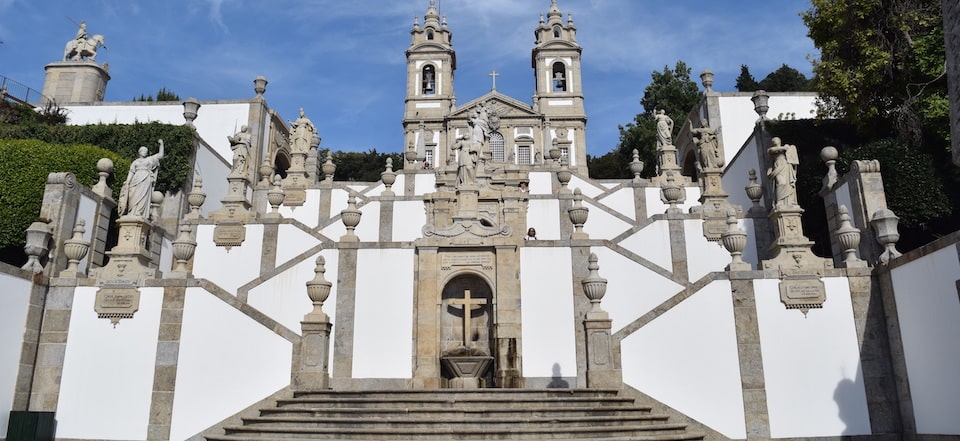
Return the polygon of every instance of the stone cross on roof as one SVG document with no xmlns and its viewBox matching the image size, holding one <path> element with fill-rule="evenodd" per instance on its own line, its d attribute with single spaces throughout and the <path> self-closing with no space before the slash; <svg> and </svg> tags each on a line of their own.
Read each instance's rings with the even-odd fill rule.
<svg viewBox="0 0 960 441">
<path fill-rule="evenodd" d="M 492 86 L 491 90 L 496 92 L 496 78 L 501 75 L 494 70 L 492 72 L 487 75 L 491 77 L 492 77 Z"/>
<path fill-rule="evenodd" d="M 471 322 L 472 311 L 477 307 L 485 305 L 488 301 L 484 298 L 472 298 L 470 290 L 464 290 L 464 297 L 457 299 L 449 299 L 448 304 L 456 306 L 462 306 L 464 311 L 463 332 L 463 347 L 472 347 L 472 342 L 470 338 Z"/>
</svg>

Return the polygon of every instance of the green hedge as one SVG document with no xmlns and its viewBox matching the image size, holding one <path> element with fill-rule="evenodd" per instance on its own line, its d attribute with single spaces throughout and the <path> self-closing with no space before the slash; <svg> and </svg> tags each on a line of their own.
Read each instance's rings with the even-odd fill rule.
<svg viewBox="0 0 960 441">
<path fill-rule="evenodd" d="M 115 153 L 129 162 L 137 157 L 137 151 L 140 146 L 147 146 L 151 155 L 158 151 L 157 139 L 163 139 L 165 144 L 165 156 L 161 162 L 156 189 L 163 192 L 176 192 L 182 188 L 190 172 L 190 159 L 196 144 L 194 130 L 188 127 L 151 122 L 130 124 L 104 124 L 77 126 L 36 124 L 32 123 L 15 125 L 0 124 L 0 139 L 30 139 L 39 140 L 49 144 L 68 145 L 94 145 Z M 80 169 L 61 169 L 55 171 L 70 171 L 78 174 Z M 118 179 L 125 179 L 125 170 L 123 175 L 118 175 Z M 93 170 L 95 166 L 88 166 Z"/>
<path fill-rule="evenodd" d="M 76 175 L 78 183 L 90 187 L 97 183 L 100 178 L 95 164 L 102 158 L 107 157 L 114 161 L 115 169 L 114 176 L 122 182 L 126 175 L 131 161 L 120 155 L 92 145 L 53 145 L 37 140 L 18 140 L 0 139 L 0 192 L 0 248 L 12 246 L 23 246 L 25 239 L 24 231 L 39 216 L 45 184 L 48 174 L 54 172 L 71 172 Z M 120 185 L 108 180 L 116 199 Z"/>
</svg>

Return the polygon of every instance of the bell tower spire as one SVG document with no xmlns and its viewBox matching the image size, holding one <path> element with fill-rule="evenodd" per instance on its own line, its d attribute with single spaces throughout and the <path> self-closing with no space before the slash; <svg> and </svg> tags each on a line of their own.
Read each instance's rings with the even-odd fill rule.
<svg viewBox="0 0 960 441">
<path fill-rule="evenodd" d="M 423 26 L 419 26 L 419 20 L 415 19 L 411 34 L 411 43 L 406 52 L 407 66 L 407 82 L 404 119 L 405 147 L 425 145 L 428 150 L 437 144 L 433 139 L 418 140 L 422 133 L 433 134 L 441 130 L 444 116 L 451 112 L 455 102 L 455 95 L 453 86 L 454 72 L 456 68 L 456 55 L 452 45 L 452 34 L 447 26 L 446 17 L 439 14 L 435 0 L 431 0 L 423 17 Z M 426 159 L 430 152 L 418 152 L 418 157 Z M 421 130 L 421 124 L 425 124 L 426 130 Z"/>
<path fill-rule="evenodd" d="M 586 157 L 585 134 L 586 116 L 583 103 L 584 97 L 581 85 L 581 55 L 582 49 L 576 41 L 576 30 L 571 13 L 565 22 L 557 0 L 552 0 L 545 21 L 542 14 L 535 32 L 536 42 L 532 53 L 531 62 L 535 72 L 536 88 L 535 105 L 551 123 L 544 129 L 550 132 L 544 139 L 557 140 L 560 147 L 572 167 L 586 167 Z"/>
</svg>

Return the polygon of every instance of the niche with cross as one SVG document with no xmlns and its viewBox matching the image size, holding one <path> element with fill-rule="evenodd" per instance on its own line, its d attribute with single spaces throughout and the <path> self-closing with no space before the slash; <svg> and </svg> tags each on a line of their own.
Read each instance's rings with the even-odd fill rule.
<svg viewBox="0 0 960 441">
<path fill-rule="evenodd" d="M 479 276 L 472 274 L 463 274 L 454 278 L 447 283 L 442 292 L 441 309 L 441 335 L 440 348 L 441 354 L 447 354 L 466 349 L 474 353 L 478 352 L 487 355 L 491 355 L 491 341 L 492 331 L 491 306 L 492 292 L 490 286 Z"/>
</svg>

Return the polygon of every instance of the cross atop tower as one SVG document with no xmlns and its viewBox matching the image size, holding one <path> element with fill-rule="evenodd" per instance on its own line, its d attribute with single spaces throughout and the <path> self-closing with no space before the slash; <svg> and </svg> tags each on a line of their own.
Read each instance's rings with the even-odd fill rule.
<svg viewBox="0 0 960 441">
<path fill-rule="evenodd" d="M 496 78 L 501 75 L 494 70 L 492 72 L 487 75 L 491 77 L 492 77 L 492 86 L 491 91 L 495 91 L 497 90 L 496 85 Z"/>
</svg>

